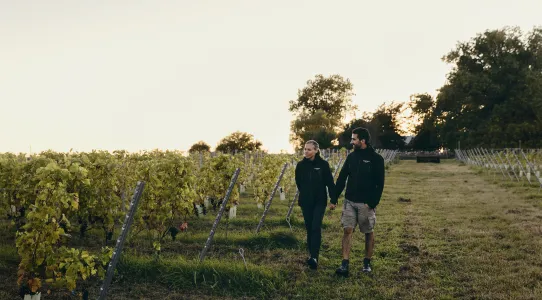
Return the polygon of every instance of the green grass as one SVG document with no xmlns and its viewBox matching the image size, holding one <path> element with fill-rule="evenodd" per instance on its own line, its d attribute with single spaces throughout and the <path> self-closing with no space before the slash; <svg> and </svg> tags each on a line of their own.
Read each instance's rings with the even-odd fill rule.
<svg viewBox="0 0 542 300">
<path fill-rule="evenodd" d="M 109 294 L 109 299 L 377 299 L 542 299 L 542 195 L 536 186 L 504 180 L 501 174 L 494 174 L 444 159 L 441 164 L 418 164 L 414 161 L 404 161 L 391 167 L 386 177 L 386 186 L 377 214 L 372 275 L 361 273 L 364 254 L 362 234 L 355 232 L 351 259 L 351 275 L 347 278 L 338 277 L 333 273 L 341 261 L 341 246 L 342 230 L 340 224 L 341 209 L 326 212 L 319 271 L 313 272 L 304 265 L 306 257 L 305 229 L 299 207 L 295 206 L 291 231 L 284 219 L 292 196 L 286 202 L 275 198 L 260 234 L 254 233 L 262 211 L 249 199 L 242 199 L 237 219 L 221 221 L 206 260 L 200 265 L 197 261 L 216 215 L 213 211 L 203 218 L 190 218 L 188 231 L 177 235 L 177 240 L 167 239 L 163 245 L 161 258 L 158 262 L 151 256 L 152 250 L 146 236 L 141 235 L 127 243 Z M 12 240 L 0 246 L 0 299 L 16 299 L 16 280 L 17 256 Z M 83 243 L 102 243 L 101 231 L 92 231 Z M 89 283 L 90 298 L 96 298 L 99 282 Z M 247 269 L 239 253 L 241 247 L 244 251 Z M 5 225 L 0 236 L 10 238 Z"/>
<path fill-rule="evenodd" d="M 118 267 L 118 275 L 125 284 L 139 284 L 143 283 L 152 284 L 160 284 L 167 287 L 173 291 L 205 290 L 210 294 L 220 295 L 265 297 L 279 292 L 285 284 L 288 277 L 286 271 L 277 272 L 273 268 L 249 263 L 246 267 L 243 263 L 238 261 L 234 263 L 223 260 L 206 260 L 200 264 L 195 260 L 186 260 L 181 257 L 156 261 L 152 258 L 134 257 L 125 257 Z"/>
</svg>

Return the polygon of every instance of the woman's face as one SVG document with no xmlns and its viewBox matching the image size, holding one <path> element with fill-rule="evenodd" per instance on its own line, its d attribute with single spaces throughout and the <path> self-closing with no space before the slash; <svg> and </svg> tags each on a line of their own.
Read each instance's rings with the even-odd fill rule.
<svg viewBox="0 0 542 300">
<path fill-rule="evenodd" d="M 317 152 L 314 145 L 313 144 L 307 143 L 304 148 L 304 157 L 308 159 L 313 159 L 315 156 Z"/>
</svg>

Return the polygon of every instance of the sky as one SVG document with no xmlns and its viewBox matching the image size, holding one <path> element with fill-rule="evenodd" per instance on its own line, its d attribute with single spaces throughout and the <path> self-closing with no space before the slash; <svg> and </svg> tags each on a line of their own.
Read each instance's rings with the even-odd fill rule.
<svg viewBox="0 0 542 300">
<path fill-rule="evenodd" d="M 181 1 L 0 1 L 0 152 L 80 151 L 125 149 L 132 152 L 153 149 L 188 150 L 193 143 L 203 140 L 214 148 L 221 138 L 235 131 L 247 132 L 263 143 L 263 147 L 270 152 L 293 151 L 289 142 L 290 124 L 293 118 L 288 102 L 296 98 L 298 90 L 317 74 L 338 74 L 351 80 L 354 86 L 353 103 L 359 106 L 359 115 L 364 111 L 372 112 L 382 103 L 409 101 L 409 95 L 427 92 L 435 96 L 451 67 L 440 60 L 461 41 L 465 41 L 489 29 L 519 26 L 525 33 L 542 24 L 542 0 L 501 1 L 497 0 L 455 1 L 360 1 L 284 0 L 264 1 L 217 0 Z"/>
</svg>

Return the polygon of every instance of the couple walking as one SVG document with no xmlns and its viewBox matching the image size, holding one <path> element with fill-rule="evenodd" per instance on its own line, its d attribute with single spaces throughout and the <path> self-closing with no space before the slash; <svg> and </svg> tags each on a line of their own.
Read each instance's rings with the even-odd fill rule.
<svg viewBox="0 0 542 300">
<path fill-rule="evenodd" d="M 353 130 L 351 143 L 355 150 L 348 155 L 335 184 L 328 162 L 320 157 L 318 143 L 312 140 L 307 142 L 304 147 L 304 159 L 297 164 L 295 172 L 296 185 L 300 193 L 298 203 L 302 210 L 307 233 L 307 243 L 310 256 L 307 262 L 310 268 L 317 269 L 322 236 L 321 227 L 327 204 L 327 195 L 329 191 L 330 203 L 329 210 L 335 209 L 340 195 L 346 184 L 346 190 L 341 219 L 343 229 L 342 250 L 343 259 L 341 265 L 335 272 L 340 275 L 348 275 L 349 269 L 349 259 L 354 229 L 358 226 L 360 231 L 365 234 L 365 254 L 363 272 L 371 272 L 371 261 L 374 245 L 374 235 L 373 230 L 376 220 L 375 208 L 379 203 L 384 185 L 384 159 L 370 146 L 370 136 L 368 130 L 360 127 Z"/>
</svg>

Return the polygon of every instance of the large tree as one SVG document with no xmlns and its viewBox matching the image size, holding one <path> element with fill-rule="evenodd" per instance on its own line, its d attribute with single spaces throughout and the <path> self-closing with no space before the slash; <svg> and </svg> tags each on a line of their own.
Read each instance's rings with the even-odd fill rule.
<svg viewBox="0 0 542 300">
<path fill-rule="evenodd" d="M 322 110 L 319 110 L 312 114 L 303 111 L 291 124 L 291 129 L 290 142 L 294 145 L 296 149 L 301 149 L 308 140 L 314 140 L 318 142 L 321 149 L 326 149 L 331 148 L 336 137 L 335 129 L 337 125 L 337 121 L 329 117 L 327 113 Z"/>
<path fill-rule="evenodd" d="M 415 126 L 415 136 L 408 146 L 410 148 L 417 150 L 423 150 L 430 151 L 439 149 L 441 145 L 437 130 L 435 113 L 434 115 L 435 102 L 432 96 L 426 93 L 424 94 L 418 94 L 412 95 L 408 106 L 412 109 L 413 117 L 417 118 L 421 122 Z"/>
<path fill-rule="evenodd" d="M 399 125 L 400 116 L 403 112 L 405 103 L 392 103 L 388 105 L 384 103 L 373 113 L 371 122 L 375 128 L 375 138 L 373 139 L 373 143 L 377 148 L 394 149 L 403 149 L 405 145 L 405 142 L 401 134 L 402 132 Z"/>
<path fill-rule="evenodd" d="M 259 141 L 255 140 L 254 136 L 248 133 L 237 131 L 223 138 L 218 144 L 216 148 L 217 151 L 229 153 L 229 152 L 242 151 L 250 151 L 259 150 L 263 144 Z"/>
<path fill-rule="evenodd" d="M 356 108 L 352 103 L 353 89 L 353 84 L 348 80 L 339 75 L 332 75 L 328 77 L 318 74 L 315 78 L 307 81 L 307 85 L 302 89 L 298 90 L 298 96 L 296 100 L 291 100 L 290 103 L 289 111 L 294 113 L 296 119 L 291 123 L 292 134 L 290 139 L 298 149 L 307 139 L 319 139 L 321 142 L 321 148 L 328 148 L 323 145 L 331 146 L 336 137 L 336 133 L 348 113 L 353 113 Z M 323 121 L 322 128 L 312 129 L 313 123 L 318 120 Z"/>
<path fill-rule="evenodd" d="M 328 77 L 319 74 L 312 80 L 308 80 L 306 87 L 298 91 L 298 99 L 290 101 L 290 111 L 296 113 L 305 112 L 309 114 L 313 114 L 319 110 L 325 111 L 331 119 L 340 122 L 350 110 L 354 110 L 357 108 L 352 104 L 353 86 L 349 79 L 345 79 L 339 75 L 332 75 Z"/>
<path fill-rule="evenodd" d="M 350 141 L 352 132 L 353 129 L 359 127 L 367 128 L 371 136 L 371 143 L 375 148 L 398 149 L 402 149 L 405 145 L 399 126 L 400 115 L 403 111 L 404 107 L 403 103 L 396 104 L 393 102 L 387 106 L 384 102 L 373 114 L 365 113 L 362 118 L 353 120 L 344 126 L 342 130 L 339 134 L 339 147 L 343 147 L 351 149 Z"/>
<path fill-rule="evenodd" d="M 530 147 L 538 147 L 542 145 L 542 28 L 537 28 L 525 36 L 518 28 L 506 28 L 499 30 L 487 31 L 466 42 L 459 43 L 456 48 L 442 59 L 455 67 L 448 75 L 447 83 L 440 89 L 434 111 L 440 135 L 446 147 L 455 147 L 460 140 L 462 146 L 515 147 L 521 139 L 523 145 Z"/>
</svg>

